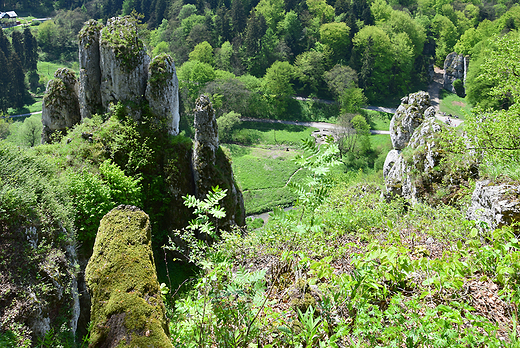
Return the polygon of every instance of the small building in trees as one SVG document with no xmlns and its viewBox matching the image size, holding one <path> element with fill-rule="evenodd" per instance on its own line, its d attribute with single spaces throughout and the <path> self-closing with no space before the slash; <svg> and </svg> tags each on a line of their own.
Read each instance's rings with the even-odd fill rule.
<svg viewBox="0 0 520 348">
<path fill-rule="evenodd" d="M 18 17 L 15 11 L 8 11 L 6 12 L 0 12 L 0 26 L 4 28 L 14 26 L 18 24 L 17 17 Z"/>
</svg>

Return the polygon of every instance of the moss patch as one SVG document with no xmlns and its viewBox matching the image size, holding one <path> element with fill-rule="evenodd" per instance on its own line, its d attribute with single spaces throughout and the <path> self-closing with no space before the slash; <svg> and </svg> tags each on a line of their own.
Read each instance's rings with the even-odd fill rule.
<svg viewBox="0 0 520 348">
<path fill-rule="evenodd" d="M 151 245 L 151 229 L 148 215 L 135 207 L 127 206 L 119 206 L 107 214 L 101 221 L 92 256 L 86 268 L 85 276 L 92 295 L 91 321 L 93 325 L 90 347 L 102 347 L 110 341 L 109 346 L 129 346 L 172 347 L 168 337 L 168 328 L 165 316 L 165 309 L 163 304 L 157 279 Z"/>
<path fill-rule="evenodd" d="M 115 52 L 117 58 L 124 69 L 129 72 L 135 69 L 138 65 L 142 63 L 145 52 L 144 45 L 141 39 L 138 37 L 136 21 L 132 17 L 126 16 L 124 17 L 117 17 L 109 19 L 105 28 L 102 29 L 100 44 L 102 45 L 111 47 Z"/>
</svg>

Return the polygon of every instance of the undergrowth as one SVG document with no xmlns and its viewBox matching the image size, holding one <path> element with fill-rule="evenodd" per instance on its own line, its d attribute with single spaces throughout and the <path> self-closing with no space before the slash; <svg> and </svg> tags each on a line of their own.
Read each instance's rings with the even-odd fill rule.
<svg viewBox="0 0 520 348">
<path fill-rule="evenodd" d="M 518 305 L 520 301 L 520 244 L 513 228 L 507 227 L 494 231 L 487 231 L 473 221 L 469 221 L 459 209 L 441 204 L 434 208 L 423 204 L 409 205 L 403 200 L 386 201 L 381 198 L 381 179 L 374 180 L 361 173 L 350 173 L 345 176 L 331 175 L 329 170 L 333 157 L 324 157 L 325 147 L 319 150 L 310 148 L 306 157 L 300 159 L 299 164 L 311 173 L 307 181 L 295 186 L 299 199 L 296 209 L 286 212 L 275 209 L 265 227 L 252 230 L 247 234 L 223 232 L 219 241 L 208 247 L 199 276 L 192 284 L 192 291 L 170 298 L 174 304 L 169 308 L 171 340 L 179 347 L 519 347 Z"/>
</svg>

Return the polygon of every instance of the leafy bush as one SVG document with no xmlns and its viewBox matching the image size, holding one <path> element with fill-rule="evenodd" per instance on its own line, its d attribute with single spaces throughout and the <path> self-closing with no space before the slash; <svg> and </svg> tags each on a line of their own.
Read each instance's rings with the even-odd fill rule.
<svg viewBox="0 0 520 348">
<path fill-rule="evenodd" d="M 78 229 L 78 239 L 83 242 L 89 243 L 93 243 L 102 217 L 117 205 L 122 204 L 134 205 L 139 206 L 141 202 L 141 189 L 139 186 L 139 180 L 126 176 L 120 168 L 109 160 L 105 160 L 99 168 L 101 174 L 94 174 L 86 171 L 80 172 L 69 172 L 68 187 L 71 194 L 74 198 L 74 203 L 76 211 L 76 225 Z"/>
</svg>

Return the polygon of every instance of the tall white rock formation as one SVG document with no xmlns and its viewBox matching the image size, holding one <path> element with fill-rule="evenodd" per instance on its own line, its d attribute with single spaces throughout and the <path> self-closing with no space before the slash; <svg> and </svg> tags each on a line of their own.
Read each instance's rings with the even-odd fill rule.
<svg viewBox="0 0 520 348">
<path fill-rule="evenodd" d="M 172 57 L 166 54 L 162 54 L 153 58 L 148 69 L 148 79 L 145 96 L 149 103 L 150 110 L 154 113 L 158 122 L 163 122 L 169 134 L 176 135 L 179 133 L 179 123 L 180 119 L 179 110 L 179 98 L 178 94 L 179 86 L 174 62 Z"/>
<path fill-rule="evenodd" d="M 79 88 L 79 101 L 80 105 L 81 119 L 90 118 L 93 114 L 102 112 L 101 93 L 101 73 L 100 62 L 99 39 L 103 25 L 94 20 L 88 20 L 85 24 L 79 34 L 79 65 L 80 69 Z"/>
<path fill-rule="evenodd" d="M 129 101 L 139 104 L 143 99 L 145 93 L 148 74 L 148 67 L 150 60 L 147 54 L 142 40 L 138 37 L 136 24 L 128 17 L 113 17 L 108 20 L 106 26 L 101 30 L 100 45 L 101 91 L 102 106 L 107 110 L 110 103 L 116 103 L 119 101 Z M 134 115 L 137 119 L 140 115 Z"/>
</svg>

